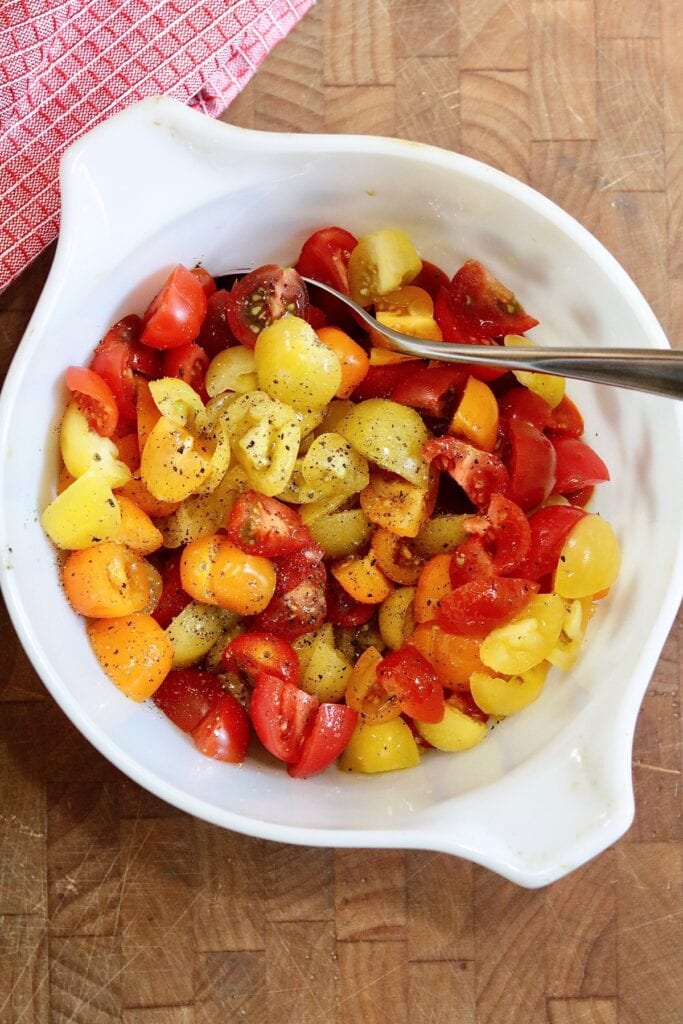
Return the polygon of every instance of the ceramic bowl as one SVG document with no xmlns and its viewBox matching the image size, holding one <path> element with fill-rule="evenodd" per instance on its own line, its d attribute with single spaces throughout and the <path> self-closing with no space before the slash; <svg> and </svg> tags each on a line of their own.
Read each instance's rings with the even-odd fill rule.
<svg viewBox="0 0 683 1024">
<path fill-rule="evenodd" d="M 234 768 L 207 759 L 152 706 L 132 704 L 105 678 L 87 644 L 83 623 L 69 608 L 60 588 L 53 551 L 38 523 L 38 512 L 49 501 L 57 466 L 57 427 L 64 401 L 64 367 L 84 362 L 109 325 L 127 312 L 142 312 L 174 263 L 201 263 L 213 272 L 268 262 L 291 262 L 310 231 L 333 222 L 359 234 L 385 225 L 403 228 L 427 257 L 452 271 L 471 255 L 485 263 L 541 321 L 533 336 L 543 344 L 666 346 L 667 341 L 639 290 L 605 249 L 575 221 L 540 194 L 488 166 L 450 152 L 395 140 L 366 137 L 271 134 L 240 130 L 205 118 L 166 98 L 135 105 L 97 128 L 71 148 L 62 163 L 63 227 L 54 265 L 3 389 L 0 412 L 0 530 L 2 587 L 15 628 L 39 675 L 71 721 L 112 763 L 160 798 L 219 826 L 270 839 L 311 845 L 431 849 L 469 858 L 529 888 L 556 880 L 607 847 L 627 829 L 634 813 L 630 758 L 636 715 L 683 592 L 683 431 L 676 403 L 606 387 L 572 384 L 569 391 L 585 413 L 588 437 L 613 473 L 593 503 L 615 526 L 623 551 L 623 570 L 613 593 L 594 618 L 584 653 L 570 675 L 553 672 L 540 699 L 526 711 L 498 726 L 482 745 L 462 755 L 431 754 L 414 770 L 383 776 L 349 776 L 334 769 L 300 782 L 264 758 Z"/>
</svg>

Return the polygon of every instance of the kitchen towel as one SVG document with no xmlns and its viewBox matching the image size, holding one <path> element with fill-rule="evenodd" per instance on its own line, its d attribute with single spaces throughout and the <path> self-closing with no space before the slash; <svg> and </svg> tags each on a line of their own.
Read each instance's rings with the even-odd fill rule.
<svg viewBox="0 0 683 1024">
<path fill-rule="evenodd" d="M 70 144 L 101 121 L 135 101 L 151 95 L 168 94 L 209 115 L 216 117 L 245 85 L 266 56 L 312 5 L 312 0 L 128 0 L 4 0 L 0 5 L 0 292 L 57 236 L 59 217 L 58 169 L 61 155 Z"/>
</svg>

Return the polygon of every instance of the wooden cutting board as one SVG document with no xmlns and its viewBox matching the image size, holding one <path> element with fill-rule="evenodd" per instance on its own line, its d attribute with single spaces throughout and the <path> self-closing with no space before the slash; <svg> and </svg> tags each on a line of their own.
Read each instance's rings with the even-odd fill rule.
<svg viewBox="0 0 683 1024">
<path fill-rule="evenodd" d="M 683 1019 L 683 898 L 680 691 L 682 673 L 681 620 L 674 627 L 642 708 L 633 754 L 638 816 L 628 835 L 594 862 L 543 892 L 526 892 L 470 864 L 432 853 L 300 849 L 241 837 L 193 820 L 146 794 L 109 765 L 77 734 L 37 681 L 4 616 L 1 629 L 0 732 L 0 1024 L 384 1024 L 679 1024 Z M 479 158 L 523 179 L 556 200 L 606 243 L 640 286 L 675 344 L 683 338 L 683 9 L 679 0 L 342 0 L 322 0 L 272 56 L 223 119 L 262 129 L 376 133 L 435 143 Z M 33 307 L 52 259 L 48 252 L 0 300 L 0 357 L 6 369 Z"/>
</svg>

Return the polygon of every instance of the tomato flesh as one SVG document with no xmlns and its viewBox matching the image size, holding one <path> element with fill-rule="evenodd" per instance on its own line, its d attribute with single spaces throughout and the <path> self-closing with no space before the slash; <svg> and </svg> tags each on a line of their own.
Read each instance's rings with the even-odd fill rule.
<svg viewBox="0 0 683 1024">
<path fill-rule="evenodd" d="M 211 359 L 220 352 L 234 344 L 235 340 L 228 322 L 228 309 L 233 303 L 231 293 L 224 289 L 219 289 L 208 297 L 206 315 L 202 324 L 198 339 L 198 343 Z"/>
<path fill-rule="evenodd" d="M 458 483 L 472 503 L 479 508 L 487 506 L 495 493 L 507 494 L 510 489 L 510 479 L 506 467 L 497 456 L 479 449 L 452 436 L 443 436 L 427 441 L 423 446 L 423 453 L 428 462 L 434 461 L 438 468 L 445 471 Z"/>
<path fill-rule="evenodd" d="M 140 317 L 132 315 L 124 318 L 112 326 L 95 350 L 89 367 L 101 376 L 112 390 L 119 412 L 119 418 L 127 424 L 134 424 L 136 419 L 136 373 L 152 378 L 158 377 L 161 371 L 159 355 L 156 351 L 138 343 L 142 327 L 142 321 Z"/>
<path fill-rule="evenodd" d="M 268 633 L 251 631 L 234 638 L 224 649 L 221 660 L 223 668 L 227 671 L 243 673 L 254 681 L 263 672 L 276 676 L 295 685 L 298 681 L 300 668 L 298 655 L 292 646 L 280 637 Z"/>
<path fill-rule="evenodd" d="M 207 297 L 200 281 L 182 265 L 178 265 L 174 269 L 161 290 L 155 297 L 145 313 L 144 318 L 145 324 L 141 337 L 142 343 L 161 350 L 177 347 L 193 341 L 197 338 L 207 309 Z"/>
<path fill-rule="evenodd" d="M 233 301 L 227 308 L 228 325 L 237 340 L 247 347 L 254 348 L 259 332 L 288 313 L 306 320 L 308 308 L 308 296 L 305 284 L 293 268 L 283 268 L 273 264 L 268 264 L 256 269 L 234 284 L 231 295 Z"/>
<path fill-rule="evenodd" d="M 555 452 L 557 461 L 556 478 L 553 490 L 555 494 L 567 495 L 602 482 L 609 480 L 609 472 L 603 460 L 584 442 L 576 438 L 561 437 L 552 439 L 552 446 Z"/>
<path fill-rule="evenodd" d="M 326 594 L 327 612 L 326 618 L 331 624 L 343 627 L 358 627 L 368 622 L 372 617 L 376 609 L 374 605 L 360 602 L 354 599 L 331 574 L 328 579 Z"/>
<path fill-rule="evenodd" d="M 318 710 L 311 729 L 305 739 L 297 763 L 288 765 L 288 774 L 294 778 L 305 778 L 323 771 L 339 757 L 348 744 L 358 719 L 358 713 L 347 705 L 323 703 Z"/>
<path fill-rule="evenodd" d="M 482 639 L 495 628 L 507 622 L 528 603 L 529 599 L 540 589 L 538 583 L 524 579 L 499 577 L 489 580 L 477 580 L 464 584 L 442 599 L 436 611 L 436 622 L 447 632 Z"/>
<path fill-rule="evenodd" d="M 224 692 L 219 680 L 213 673 L 190 669 L 172 670 L 152 696 L 153 701 L 176 726 L 185 732 L 190 732 L 198 726 Z"/>
<path fill-rule="evenodd" d="M 530 537 L 528 551 L 523 561 L 518 566 L 518 570 L 523 577 L 532 580 L 540 580 L 555 569 L 566 537 L 576 522 L 585 515 L 583 509 L 568 505 L 550 505 L 534 512 L 528 519 Z"/>
<path fill-rule="evenodd" d="M 429 661 L 412 645 L 408 644 L 398 650 L 392 652 L 381 661 L 376 670 L 378 680 L 389 695 L 397 697 L 404 713 L 420 721 L 436 723 L 442 720 L 444 713 L 444 699 L 443 688 Z"/>
<path fill-rule="evenodd" d="M 348 271 L 348 264 L 351 253 L 358 243 L 356 237 L 344 229 L 332 226 L 318 230 L 307 239 L 302 248 L 296 267 L 299 274 L 327 284 L 346 295 L 350 294 Z"/>
<path fill-rule="evenodd" d="M 249 718 L 245 710 L 232 694 L 223 693 L 203 718 L 192 731 L 192 736 L 199 751 L 206 756 L 221 761 L 236 764 L 240 763 L 245 759 L 250 736 L 250 725 Z"/>
<path fill-rule="evenodd" d="M 311 543 L 310 533 L 302 523 L 297 513 L 288 506 L 278 500 L 253 491 L 246 491 L 241 494 L 232 509 L 228 523 L 228 535 L 234 544 L 246 552 L 272 558 L 278 558 L 294 553 Z"/>
<path fill-rule="evenodd" d="M 327 571 L 323 562 L 323 550 L 311 542 L 307 547 L 276 561 L 277 579 L 276 587 L 273 597 L 265 610 L 255 617 L 253 624 L 257 630 L 273 633 L 290 641 L 321 626 L 326 618 L 326 597 Z"/>
<path fill-rule="evenodd" d="M 432 417 L 443 419 L 448 417 L 449 409 L 457 395 L 462 393 L 468 378 L 467 371 L 455 366 L 446 366 L 437 363 L 425 367 L 421 367 L 405 374 L 390 394 L 391 400 L 415 408 Z"/>
<path fill-rule="evenodd" d="M 352 396 L 355 401 L 362 401 L 372 398 L 390 398 L 401 384 L 410 380 L 424 365 L 421 360 L 406 360 L 377 365 L 370 365 L 367 373 L 364 378 L 353 391 Z"/>
<path fill-rule="evenodd" d="M 498 404 L 501 422 L 505 424 L 514 419 L 521 419 L 531 424 L 540 431 L 544 431 L 551 422 L 553 411 L 546 401 L 541 397 L 525 387 L 513 387 L 499 398 Z"/>
<path fill-rule="evenodd" d="M 254 729 L 263 746 L 274 756 L 289 764 L 294 764 L 299 760 L 304 740 L 309 731 L 320 703 L 317 698 L 274 675 L 263 673 L 257 677 L 250 705 L 250 714 Z"/>
<path fill-rule="evenodd" d="M 119 416 L 118 408 L 112 390 L 104 379 L 93 369 L 71 366 L 67 371 L 66 380 L 67 386 L 74 394 L 79 407 L 86 417 L 89 427 L 104 437 L 110 437 L 115 431 Z"/>
<path fill-rule="evenodd" d="M 210 360 L 205 350 L 198 344 L 192 342 L 169 350 L 163 354 L 162 372 L 165 377 L 175 377 L 185 381 L 199 394 L 203 401 L 207 401 L 208 397 L 205 386 L 205 379 Z"/>
<path fill-rule="evenodd" d="M 434 301 L 440 290 L 449 288 L 449 277 L 441 268 L 427 260 L 422 259 L 422 268 L 417 277 L 413 280 L 412 284 L 425 290 Z"/>
<path fill-rule="evenodd" d="M 522 334 L 537 325 L 538 321 L 526 313 L 512 292 L 504 286 L 476 260 L 469 260 L 455 273 L 448 290 L 449 306 L 454 319 L 452 333 L 447 340 L 457 342 L 465 342 L 483 339 L 493 339 L 509 334 Z"/>
<path fill-rule="evenodd" d="M 529 422 L 521 419 L 513 419 L 509 425 L 509 437 L 511 446 L 510 465 L 511 486 L 510 491 L 511 497 L 523 510 L 527 511 L 540 505 L 552 492 L 556 481 L 556 466 L 557 460 L 554 448 L 548 438 Z"/>
<path fill-rule="evenodd" d="M 181 552 L 171 556 L 161 572 L 162 584 L 161 594 L 152 615 L 161 627 L 166 629 L 173 619 L 191 602 L 191 598 L 182 587 L 180 570 Z"/>
<path fill-rule="evenodd" d="M 460 544 L 451 557 L 449 568 L 449 575 L 451 587 L 455 589 L 474 580 L 490 580 L 496 575 L 493 559 L 486 549 L 481 539 L 472 536 Z"/>
<path fill-rule="evenodd" d="M 495 494 L 491 500 L 486 515 L 490 525 L 490 537 L 494 550 L 492 562 L 497 575 L 504 575 L 514 573 L 523 562 L 529 550 L 531 541 L 531 533 L 528 521 L 522 509 L 514 502 L 500 494 Z"/>
</svg>

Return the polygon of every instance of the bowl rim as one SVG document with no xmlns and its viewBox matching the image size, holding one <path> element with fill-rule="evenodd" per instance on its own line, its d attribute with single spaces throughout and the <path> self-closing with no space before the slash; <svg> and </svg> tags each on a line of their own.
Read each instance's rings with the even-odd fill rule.
<svg viewBox="0 0 683 1024">
<path fill-rule="evenodd" d="M 303 845 L 349 847 L 391 847 L 432 850 L 466 857 L 528 888 L 543 885 L 564 875 L 618 839 L 629 828 L 634 811 L 631 777 L 631 748 L 638 712 L 653 671 L 683 595 L 683 535 L 681 531 L 657 625 L 644 646 L 612 726 L 615 805 L 608 820 L 577 841 L 569 858 L 532 867 L 487 848 L 476 835 L 471 842 L 450 838 L 443 828 L 419 826 L 395 830 L 327 829 L 282 825 L 223 810 L 162 780 L 119 747 L 101 727 L 90 721 L 46 661 L 28 618 L 6 558 L 0 559 L 0 584 L 11 619 L 27 655 L 54 699 L 81 733 L 115 766 L 155 795 L 194 816 L 251 836 Z M 503 172 L 464 155 L 424 144 L 373 136 L 258 132 L 214 121 L 164 97 L 144 100 L 106 121 L 71 146 L 62 159 L 60 176 L 63 198 L 62 230 L 53 264 L 36 307 L 10 366 L 0 397 L 0 440 L 6 452 L 12 408 L 17 396 L 20 380 L 56 303 L 62 298 L 65 275 L 73 255 L 72 240 L 79 221 L 76 174 L 91 147 L 105 146 L 136 122 L 161 121 L 174 129 L 180 143 L 185 135 L 200 135 L 210 144 L 247 146 L 251 151 L 379 153 L 437 165 L 475 178 L 532 207 L 580 246 L 616 283 L 655 349 L 669 347 L 665 334 L 638 287 L 609 251 L 580 223 L 541 193 Z M 5 554 L 9 542 L 4 508 L 0 508 L 0 549 Z M 543 748 L 504 776 L 511 780 L 544 754 Z M 679 440 L 683 446 L 683 409 L 675 409 Z M 0 494 L 4 488 L 4 466 L 0 464 Z M 497 786 L 502 780 L 482 785 L 483 790 Z"/>
</svg>

